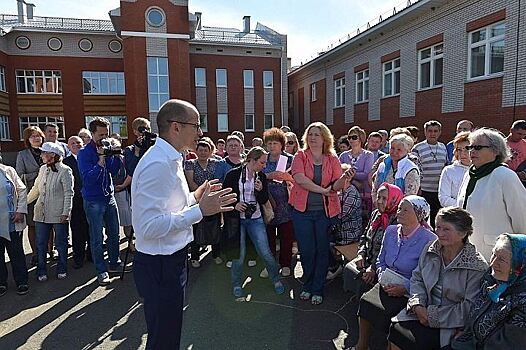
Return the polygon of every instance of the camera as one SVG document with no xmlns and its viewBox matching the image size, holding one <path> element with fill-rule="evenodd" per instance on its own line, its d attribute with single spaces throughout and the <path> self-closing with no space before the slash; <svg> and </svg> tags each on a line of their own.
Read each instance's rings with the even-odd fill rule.
<svg viewBox="0 0 526 350">
<path fill-rule="evenodd" d="M 257 208 L 257 204 L 255 203 L 246 203 L 245 201 L 246 206 L 247 206 L 244 212 L 245 218 L 247 219 L 251 219 L 253 214 L 256 212 Z"/>
<path fill-rule="evenodd" d="M 158 135 L 147 130 L 148 129 L 144 126 L 140 126 L 138 129 L 139 133 L 141 133 L 142 137 L 142 141 L 140 142 L 137 141 L 136 144 L 140 149 L 146 150 L 153 146 L 155 142 Z"/>
<path fill-rule="evenodd" d="M 102 140 L 101 141 L 101 148 L 103 151 L 103 155 L 106 156 L 120 155 L 122 154 L 122 150 L 120 149 L 115 149 L 115 147 L 109 139 L 104 139 Z"/>
</svg>

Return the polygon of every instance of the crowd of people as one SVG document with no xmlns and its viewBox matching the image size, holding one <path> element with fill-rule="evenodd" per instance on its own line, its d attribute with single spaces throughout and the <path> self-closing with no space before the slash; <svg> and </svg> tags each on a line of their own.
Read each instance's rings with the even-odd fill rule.
<svg viewBox="0 0 526 350">
<path fill-rule="evenodd" d="M 7 292 L 7 270 L 3 252 L 9 255 L 18 295 L 29 292 L 28 275 L 21 235 L 27 225 L 31 253 L 30 265 L 35 266 L 38 282 L 48 281 L 47 260 L 58 259 L 55 276 L 60 280 L 68 277 L 67 259 L 70 230 L 74 269 L 82 268 L 86 261 L 92 261 L 99 285 L 111 283 L 110 273 L 131 269 L 122 263 L 119 253 L 119 226 L 130 239 L 139 230 L 147 235 L 137 235 L 136 280 L 140 295 L 151 301 L 147 286 L 151 271 L 144 269 L 156 255 L 183 251 L 173 259 L 190 262 L 191 268 L 198 268 L 209 245 L 214 263 L 231 269 L 232 294 L 236 299 L 245 297 L 243 266 L 257 266 L 257 255 L 264 263 L 259 277 L 269 279 L 276 294 L 287 292 L 281 279 L 294 275 L 294 260 L 300 260 L 303 272 L 300 299 L 316 305 L 323 303 L 325 282 L 342 274 L 345 288 L 359 300 L 359 339 L 354 349 L 367 350 L 373 329 L 384 332 L 392 348 L 411 349 L 502 349 L 526 342 L 526 120 L 514 121 L 508 136 L 494 129 L 478 126 L 466 119 L 458 123 L 456 136 L 449 143 L 441 143 L 442 124 L 434 119 L 423 124 L 423 139 L 419 141 L 419 127 L 403 127 L 367 132 L 357 125 L 350 128 L 347 135 L 336 138 L 325 124 L 315 121 L 304 130 L 301 140 L 286 126 L 268 129 L 246 147 L 244 133 L 237 131 L 215 142 L 201 133 L 200 126 L 186 119 L 158 119 L 160 137 L 151 133 L 149 120 L 139 117 L 131 123 L 136 142 L 122 150 L 119 134 L 108 135 L 109 121 L 97 117 L 64 144 L 58 140 L 58 125 L 32 126 L 23 131 L 25 149 L 18 153 L 15 169 L 0 163 L 0 263 L 0 296 Z M 184 198 L 162 193 L 163 210 L 187 208 L 185 214 L 151 226 L 143 216 L 157 199 L 146 179 L 157 164 L 173 164 L 173 174 L 157 173 L 158 181 L 195 196 Z M 219 188 L 228 189 L 228 209 L 208 209 L 203 199 Z M 169 230 L 164 225 L 180 228 L 185 236 L 171 240 L 160 233 Z M 341 246 L 353 247 L 351 256 L 340 254 Z M 195 135 L 185 136 L 180 131 L 184 128 L 195 129 Z M 172 131 L 174 142 L 165 142 Z M 177 149 L 169 156 L 170 144 Z M 171 113 L 183 107 L 176 105 Z M 184 183 L 175 180 L 180 175 Z"/>
</svg>

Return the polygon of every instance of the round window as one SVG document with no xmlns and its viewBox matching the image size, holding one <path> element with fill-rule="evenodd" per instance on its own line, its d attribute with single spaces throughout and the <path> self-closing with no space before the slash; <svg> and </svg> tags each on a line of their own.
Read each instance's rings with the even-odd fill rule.
<svg viewBox="0 0 526 350">
<path fill-rule="evenodd" d="M 31 42 L 29 38 L 25 36 L 20 36 L 16 38 L 16 41 L 15 41 L 18 48 L 24 50 L 29 48 L 31 44 Z"/>
<path fill-rule="evenodd" d="M 122 49 L 122 45 L 120 41 L 118 40 L 111 40 L 108 45 L 110 51 L 117 53 L 121 51 Z"/>
<path fill-rule="evenodd" d="M 59 38 L 53 37 L 48 40 L 48 46 L 51 50 L 56 51 L 60 50 L 62 47 L 62 42 Z"/>
<path fill-rule="evenodd" d="M 151 8 L 147 13 L 147 20 L 150 25 L 155 27 L 159 27 L 164 24 L 164 16 L 163 12 L 159 9 L 155 8 Z"/>
<path fill-rule="evenodd" d="M 93 47 L 93 44 L 90 39 L 84 38 L 80 40 L 78 44 L 79 47 L 82 51 L 87 52 L 91 51 Z"/>
</svg>

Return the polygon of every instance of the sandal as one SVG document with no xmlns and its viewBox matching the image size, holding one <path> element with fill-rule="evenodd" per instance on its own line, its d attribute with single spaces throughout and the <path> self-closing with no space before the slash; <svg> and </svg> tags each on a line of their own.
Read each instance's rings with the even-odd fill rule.
<svg viewBox="0 0 526 350">
<path fill-rule="evenodd" d="M 309 300 L 311 298 L 311 294 L 310 292 L 302 291 L 300 294 L 299 298 L 302 300 Z"/>
<path fill-rule="evenodd" d="M 314 305 L 320 305 L 323 301 L 323 297 L 318 295 L 314 295 L 313 297 L 312 295 L 311 304 Z"/>
</svg>

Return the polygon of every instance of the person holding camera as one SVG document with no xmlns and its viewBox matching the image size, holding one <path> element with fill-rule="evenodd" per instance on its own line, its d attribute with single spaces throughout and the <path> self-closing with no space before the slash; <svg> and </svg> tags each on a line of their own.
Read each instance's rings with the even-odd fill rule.
<svg viewBox="0 0 526 350">
<path fill-rule="evenodd" d="M 124 150 L 124 162 L 127 174 L 132 177 L 136 167 L 139 161 L 144 154 L 153 144 L 157 135 L 151 132 L 150 121 L 142 117 L 138 117 L 133 120 L 132 125 L 133 134 L 136 136 L 136 140 L 134 144 L 127 146 Z"/>
<path fill-rule="evenodd" d="M 223 183 L 224 187 L 231 188 L 237 195 L 237 201 L 234 211 L 225 213 L 225 221 L 237 229 L 233 237 L 229 237 L 236 258 L 232 262 L 232 271 L 233 295 L 237 298 L 243 297 L 242 281 L 243 267 L 246 254 L 246 248 L 247 236 L 252 241 L 258 254 L 264 261 L 276 293 L 283 294 L 286 289 L 280 280 L 279 269 L 276 261 L 269 247 L 265 224 L 263 219 L 261 206 L 269 201 L 267 179 L 263 171 L 266 165 L 268 153 L 262 148 L 258 146 L 252 148 L 248 153 L 242 166 L 234 168 L 227 173 Z"/>
<path fill-rule="evenodd" d="M 110 283 L 108 272 L 117 272 L 120 265 L 119 250 L 119 220 L 117 206 L 114 195 L 114 187 L 111 176 L 115 176 L 119 170 L 122 161 L 118 156 L 121 152 L 120 147 L 113 147 L 108 139 L 109 120 L 98 117 L 89 122 L 89 130 L 92 134 L 92 141 L 79 151 L 77 160 L 83 183 L 82 192 L 86 216 L 89 226 L 90 242 L 92 257 L 97 273 L 99 285 L 103 286 Z M 105 263 L 102 245 L 104 225 L 108 239 L 109 270 Z"/>
</svg>

